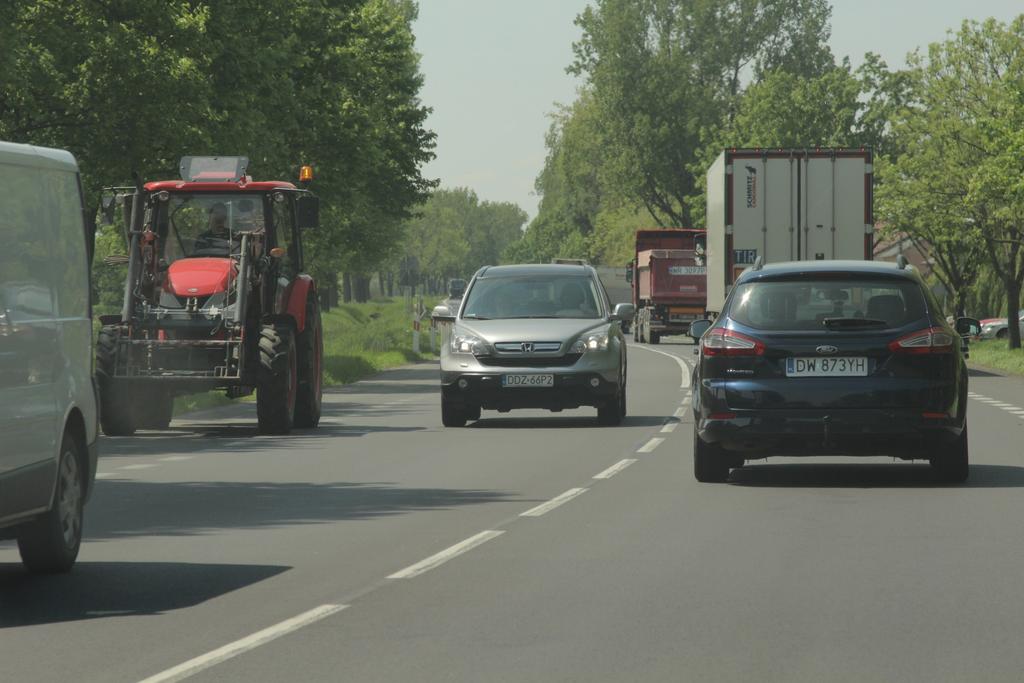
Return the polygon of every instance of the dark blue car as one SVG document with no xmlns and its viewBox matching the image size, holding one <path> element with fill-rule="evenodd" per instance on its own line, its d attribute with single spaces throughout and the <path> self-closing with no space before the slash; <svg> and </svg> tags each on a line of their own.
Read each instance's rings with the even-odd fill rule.
<svg viewBox="0 0 1024 683">
<path fill-rule="evenodd" d="M 696 324 L 692 333 L 699 338 L 699 359 L 694 374 L 694 462 L 696 479 L 703 482 L 726 481 L 730 470 L 750 460 L 776 456 L 849 455 L 885 455 L 903 459 L 928 459 L 936 475 L 944 481 L 963 482 L 968 476 L 966 341 L 960 336 L 977 333 L 978 321 L 962 317 L 952 330 L 918 272 L 900 262 L 823 261 L 783 263 L 749 269 L 737 280 L 717 321 Z"/>
</svg>

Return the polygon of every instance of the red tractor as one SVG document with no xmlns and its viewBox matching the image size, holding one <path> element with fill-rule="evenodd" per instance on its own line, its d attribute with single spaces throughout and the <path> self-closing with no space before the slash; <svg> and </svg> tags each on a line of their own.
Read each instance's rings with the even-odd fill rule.
<svg viewBox="0 0 1024 683">
<path fill-rule="evenodd" d="M 97 374 L 101 403 L 101 425 L 106 435 L 130 435 L 138 429 L 163 429 L 170 425 L 174 396 L 223 388 L 232 399 L 256 392 L 259 429 L 263 433 L 286 434 L 294 427 L 315 427 L 320 420 L 322 384 L 322 330 L 315 281 L 303 271 L 302 231 L 318 226 L 319 201 L 309 190 L 284 181 L 253 181 L 246 173 L 248 161 L 245 157 L 185 157 L 181 163 L 181 180 L 152 182 L 132 188 L 109 188 L 101 202 L 106 219 L 111 222 L 118 206 L 123 206 L 128 269 L 121 314 L 100 316 L 102 326 L 97 343 Z M 313 173 L 304 166 L 300 180 L 307 184 Z"/>
</svg>

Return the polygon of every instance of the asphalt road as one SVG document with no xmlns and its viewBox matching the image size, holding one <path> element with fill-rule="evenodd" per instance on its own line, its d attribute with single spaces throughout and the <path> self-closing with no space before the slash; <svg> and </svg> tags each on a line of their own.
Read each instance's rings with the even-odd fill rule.
<svg viewBox="0 0 1024 683">
<path fill-rule="evenodd" d="M 195 681 L 1015 681 L 1024 677 L 1024 571 L 1024 466 L 1024 382 L 974 372 L 970 410 L 972 473 L 967 486 L 933 484 L 927 465 L 871 460 L 768 461 L 736 471 L 730 484 L 697 484 L 692 475 L 688 382 L 674 355 L 690 363 L 692 346 L 668 343 L 629 351 L 629 417 L 621 428 L 597 428 L 593 411 L 485 413 L 482 421 L 462 430 L 440 427 L 436 368 L 432 363 L 393 371 L 329 394 L 322 428 L 284 438 L 256 436 L 253 406 L 244 404 L 175 421 L 170 431 L 102 441 L 101 480 L 87 511 L 87 539 L 74 572 L 66 576 L 33 579 L 24 574 L 10 542 L 0 546 L 0 681 L 171 681 L 190 673 Z"/>
</svg>

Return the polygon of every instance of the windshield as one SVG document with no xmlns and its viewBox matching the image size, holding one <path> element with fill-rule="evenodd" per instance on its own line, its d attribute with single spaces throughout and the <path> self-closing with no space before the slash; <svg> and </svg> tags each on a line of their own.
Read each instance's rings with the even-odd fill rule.
<svg viewBox="0 0 1024 683">
<path fill-rule="evenodd" d="M 869 327 L 882 328 L 901 327 L 925 316 L 925 302 L 918 285 L 912 281 L 860 280 L 848 281 L 823 279 L 819 280 L 752 282 L 739 285 L 732 295 L 727 317 L 748 327 L 766 330 L 820 330 L 824 328 L 864 329 Z"/>
<path fill-rule="evenodd" d="M 183 258 L 205 256 L 223 257 L 238 251 L 240 233 L 247 231 L 263 231 L 264 220 L 262 199 L 261 195 L 217 194 L 203 193 L 199 194 L 173 194 L 168 202 L 162 203 L 158 218 L 158 232 L 163 239 L 163 256 L 167 263 Z"/>
<path fill-rule="evenodd" d="M 469 293 L 462 317 L 471 319 L 518 318 L 569 318 L 588 319 L 601 317 L 600 297 L 595 283 L 590 277 L 575 275 L 562 276 L 534 274 L 530 275 L 484 278 L 477 280 Z"/>
</svg>

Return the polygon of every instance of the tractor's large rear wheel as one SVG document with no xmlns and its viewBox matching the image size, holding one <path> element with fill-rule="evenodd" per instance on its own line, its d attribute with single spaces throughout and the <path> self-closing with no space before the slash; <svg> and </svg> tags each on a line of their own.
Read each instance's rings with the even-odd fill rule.
<svg viewBox="0 0 1024 683">
<path fill-rule="evenodd" d="M 134 402 L 130 385 L 126 382 L 117 380 L 115 376 L 117 344 L 120 333 L 115 326 L 105 326 L 100 330 L 96 347 L 96 371 L 100 400 L 100 421 L 104 433 L 109 436 L 131 436 L 137 428 Z"/>
<path fill-rule="evenodd" d="M 315 297 L 311 296 L 307 302 L 305 330 L 298 336 L 297 350 L 298 378 L 294 425 L 301 428 L 317 427 L 321 416 L 322 394 L 322 365 L 323 347 L 322 324 L 320 313 Z"/>
<path fill-rule="evenodd" d="M 136 415 L 139 429 L 164 430 L 168 429 L 173 416 L 174 398 L 172 394 L 162 392 L 158 388 L 151 391 L 146 391 L 139 396 L 139 400 L 136 404 Z"/>
<path fill-rule="evenodd" d="M 289 433 L 295 420 L 298 377 L 295 336 L 290 325 L 271 324 L 261 327 L 258 344 L 261 378 L 257 390 L 257 411 L 259 428 L 262 433 L 283 435 Z"/>
</svg>

